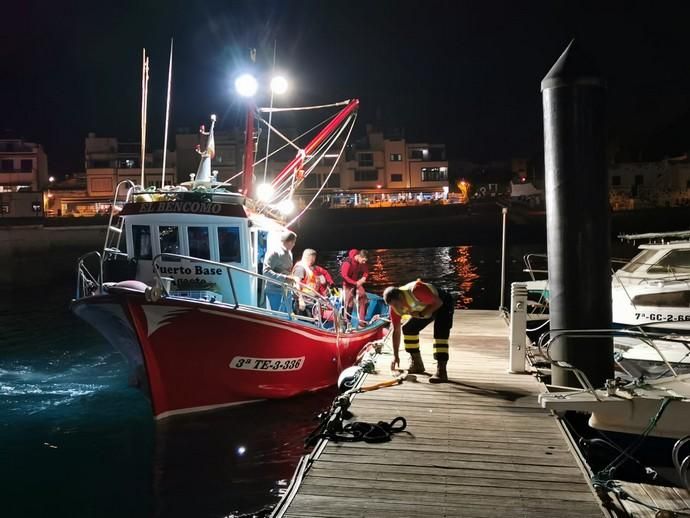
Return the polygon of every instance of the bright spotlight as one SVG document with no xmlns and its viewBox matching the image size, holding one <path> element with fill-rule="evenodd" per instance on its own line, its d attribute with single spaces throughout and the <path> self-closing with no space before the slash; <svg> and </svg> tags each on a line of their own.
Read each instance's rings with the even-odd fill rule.
<svg viewBox="0 0 690 518">
<path fill-rule="evenodd" d="M 257 186 L 256 194 L 259 201 L 266 202 L 270 201 L 274 193 L 274 187 L 269 183 L 265 183 Z"/>
<path fill-rule="evenodd" d="M 258 84 L 256 79 L 250 74 L 244 74 L 235 79 L 235 87 L 237 92 L 240 96 L 247 97 L 251 97 L 255 95 L 258 89 Z"/>
<path fill-rule="evenodd" d="M 285 77 L 281 76 L 275 76 L 271 81 L 271 89 L 274 94 L 282 95 L 287 91 L 288 87 L 288 83 Z"/>
<path fill-rule="evenodd" d="M 243 446 L 239 446 L 237 449 L 238 456 L 239 455 L 244 455 L 245 451 L 246 453 L 246 448 Z"/>
<path fill-rule="evenodd" d="M 51 183 L 55 181 L 55 177 L 54 176 L 50 176 L 48 179 Z"/>
<path fill-rule="evenodd" d="M 277 207 L 281 214 L 286 215 L 288 215 L 294 212 L 295 208 L 293 201 L 289 199 L 285 199 L 278 203 Z"/>
</svg>

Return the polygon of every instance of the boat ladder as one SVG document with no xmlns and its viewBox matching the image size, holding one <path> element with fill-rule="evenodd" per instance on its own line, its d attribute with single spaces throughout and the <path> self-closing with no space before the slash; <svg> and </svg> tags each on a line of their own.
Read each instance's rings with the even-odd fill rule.
<svg viewBox="0 0 690 518">
<path fill-rule="evenodd" d="M 117 216 L 124 205 L 130 201 L 133 192 L 136 186 L 131 180 L 127 179 L 118 183 L 113 197 L 103 250 L 102 261 L 106 261 L 109 255 L 114 255 L 121 254 L 120 246 L 123 231 L 124 219 Z M 119 201 L 121 198 L 120 189 L 127 186 L 127 190 L 121 203 Z"/>
</svg>

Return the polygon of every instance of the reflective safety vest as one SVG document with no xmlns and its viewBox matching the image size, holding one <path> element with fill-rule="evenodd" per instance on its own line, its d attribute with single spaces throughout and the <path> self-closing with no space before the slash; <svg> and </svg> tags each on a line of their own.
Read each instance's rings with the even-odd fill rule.
<svg viewBox="0 0 690 518">
<path fill-rule="evenodd" d="M 438 296 L 438 292 L 434 286 L 417 279 L 417 280 L 409 283 L 399 288 L 403 296 L 403 305 L 402 312 L 398 313 L 391 305 L 391 309 L 401 316 L 406 315 L 412 315 L 420 313 L 425 309 L 427 305 L 418 300 L 413 293 L 413 289 L 419 286 L 424 286 L 430 290 L 434 295 Z"/>
<path fill-rule="evenodd" d="M 293 268 L 293 273 L 295 267 L 300 266 L 303 268 L 306 274 L 306 278 L 300 279 L 301 286 L 300 287 L 302 292 L 309 293 L 317 293 L 318 279 L 313 269 L 300 260 L 295 265 Z"/>
</svg>

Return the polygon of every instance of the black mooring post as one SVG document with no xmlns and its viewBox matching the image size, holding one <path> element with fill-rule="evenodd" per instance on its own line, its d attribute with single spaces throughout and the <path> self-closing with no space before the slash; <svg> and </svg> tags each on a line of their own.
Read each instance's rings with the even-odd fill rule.
<svg viewBox="0 0 690 518">
<path fill-rule="evenodd" d="M 578 49 L 573 40 L 541 82 L 543 100 L 548 259 L 551 330 L 576 329 L 609 329 L 612 323 L 610 256 L 610 222 L 607 167 L 605 152 L 605 84 L 592 60 Z M 596 339 L 564 338 L 553 343 L 551 353 L 552 359 L 565 361 L 582 370 L 596 387 L 604 386 L 605 379 L 613 377 L 613 348 L 611 338 Z M 554 365 L 551 382 L 555 385 L 581 387 L 572 373 Z"/>
</svg>

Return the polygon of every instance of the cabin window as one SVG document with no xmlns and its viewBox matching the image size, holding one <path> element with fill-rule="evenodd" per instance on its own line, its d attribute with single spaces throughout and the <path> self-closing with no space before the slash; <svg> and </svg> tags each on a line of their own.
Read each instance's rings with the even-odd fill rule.
<svg viewBox="0 0 690 518">
<path fill-rule="evenodd" d="M 657 250 L 651 249 L 647 249 L 642 252 L 636 256 L 626 265 L 621 270 L 628 273 L 633 273 L 645 266 L 649 264 L 651 259 L 657 252 Z"/>
<path fill-rule="evenodd" d="M 660 307 L 666 307 L 687 308 L 690 304 L 690 291 L 686 290 L 680 291 L 658 293 L 644 294 L 635 296 L 632 301 L 634 305 Z"/>
<path fill-rule="evenodd" d="M 649 273 L 690 273 L 690 250 L 686 250 L 676 249 L 678 250 L 673 250 L 662 258 L 654 265 L 649 269 Z"/>
<path fill-rule="evenodd" d="M 219 261 L 225 263 L 241 263 L 240 236 L 238 227 L 218 227 L 217 231 L 218 235 Z"/>
<path fill-rule="evenodd" d="M 189 245 L 189 255 L 196 258 L 205 259 L 210 259 L 210 250 L 209 231 L 208 227 L 191 226 L 187 228 L 187 232 Z"/>
<path fill-rule="evenodd" d="M 179 232 L 177 226 L 159 226 L 160 244 L 160 250 L 162 254 L 180 254 L 180 249 Z M 167 257 L 162 260 L 171 261 L 180 260 L 173 258 Z"/>
<path fill-rule="evenodd" d="M 152 259 L 151 243 L 151 231 L 149 225 L 132 225 L 133 251 L 135 258 L 139 259 L 150 260 Z"/>
</svg>

